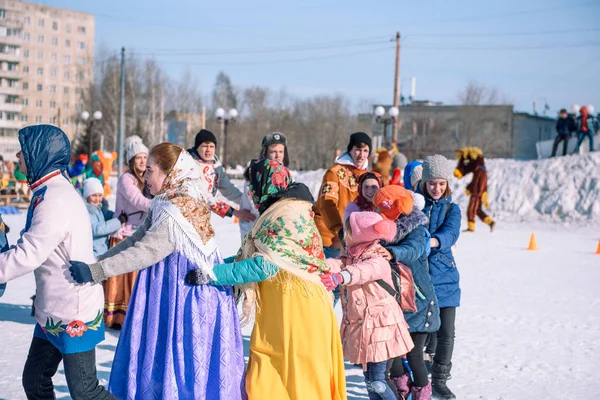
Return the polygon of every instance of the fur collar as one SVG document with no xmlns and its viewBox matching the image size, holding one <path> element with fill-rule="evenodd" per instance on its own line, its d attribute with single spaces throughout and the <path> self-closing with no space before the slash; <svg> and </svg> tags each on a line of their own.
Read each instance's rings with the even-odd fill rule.
<svg viewBox="0 0 600 400">
<path fill-rule="evenodd" d="M 397 229 L 397 232 L 393 242 L 388 244 L 397 244 L 403 240 L 407 236 L 417 227 L 423 225 L 427 226 L 428 222 L 429 222 L 427 216 L 421 211 L 417 209 L 413 209 L 411 214 L 401 216 L 395 221 Z"/>
</svg>

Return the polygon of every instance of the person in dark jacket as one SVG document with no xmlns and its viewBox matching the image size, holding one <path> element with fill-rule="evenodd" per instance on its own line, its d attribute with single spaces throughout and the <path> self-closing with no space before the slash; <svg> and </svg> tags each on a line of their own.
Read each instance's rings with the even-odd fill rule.
<svg viewBox="0 0 600 400">
<path fill-rule="evenodd" d="M 439 307 L 429 272 L 427 242 L 430 235 L 426 228 L 428 220 L 424 213 L 414 206 L 413 195 L 405 189 L 398 186 L 387 186 L 378 191 L 373 200 L 374 204 L 386 218 L 394 221 L 398 230 L 393 241 L 386 243 L 382 243 L 384 250 L 383 256 L 392 262 L 402 264 L 410 268 L 416 289 L 416 298 L 417 312 L 404 312 L 404 317 L 409 326 L 409 331 L 415 346 L 406 356 L 413 375 L 412 382 L 408 372 L 403 365 L 402 358 L 394 358 L 390 371 L 390 378 L 396 387 L 398 394 L 406 398 L 411 394 L 415 400 L 430 399 L 432 390 L 428 377 L 428 371 L 425 365 L 423 349 L 429 333 L 436 332 L 440 326 Z"/>
<path fill-rule="evenodd" d="M 567 152 L 568 143 L 572 132 L 576 129 L 574 120 L 568 114 L 566 109 L 561 109 L 559 114 L 559 118 L 556 125 L 557 136 L 554 142 L 553 147 L 552 153 L 551 157 L 555 157 L 558 146 L 563 141 L 563 156 L 565 156 Z"/>
<path fill-rule="evenodd" d="M 433 361 L 432 372 L 432 386 L 434 396 L 443 399 L 455 399 L 454 395 L 448 388 L 445 382 L 449 379 L 452 366 L 452 357 L 454 345 L 456 308 L 460 305 L 461 290 L 459 285 L 460 277 L 451 249 L 458 239 L 460 234 L 461 214 L 460 208 L 452 202 L 451 193 L 448 182 L 452 176 L 452 163 L 443 156 L 435 155 L 426 158 L 423 164 L 423 174 L 421 182 L 421 192 L 425 197 L 426 205 L 423 211 L 429 218 L 429 231 L 431 235 L 431 252 L 428 258 L 431 278 L 439 304 L 441 325 L 437 335 L 437 344 Z"/>
</svg>

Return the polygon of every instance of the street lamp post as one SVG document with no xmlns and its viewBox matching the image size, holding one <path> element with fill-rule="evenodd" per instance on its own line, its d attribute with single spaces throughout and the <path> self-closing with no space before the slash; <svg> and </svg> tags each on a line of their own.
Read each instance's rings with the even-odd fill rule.
<svg viewBox="0 0 600 400">
<path fill-rule="evenodd" d="M 227 163 L 226 156 L 227 158 L 227 131 L 229 122 L 234 122 L 238 116 L 238 111 L 234 107 L 226 112 L 223 108 L 218 108 L 215 113 L 216 118 L 220 125 L 221 129 L 220 140 L 222 144 L 220 150 L 219 154 L 219 158 L 223 166 L 226 167 Z"/>
<path fill-rule="evenodd" d="M 383 132 L 385 144 L 388 149 L 391 144 L 388 135 L 387 129 L 389 125 L 395 122 L 399 114 L 398 108 L 394 107 L 389 108 L 386 116 L 386 110 L 381 106 L 377 106 L 374 110 L 374 114 L 376 118 L 376 122 L 383 124 Z"/>
<path fill-rule="evenodd" d="M 93 126 L 95 122 L 102 119 L 102 111 L 96 111 L 93 113 L 93 117 L 90 121 L 90 113 L 87 111 L 83 111 L 81 114 L 81 118 L 86 124 L 86 132 L 89 138 L 89 155 L 90 160 L 93 152 Z"/>
</svg>

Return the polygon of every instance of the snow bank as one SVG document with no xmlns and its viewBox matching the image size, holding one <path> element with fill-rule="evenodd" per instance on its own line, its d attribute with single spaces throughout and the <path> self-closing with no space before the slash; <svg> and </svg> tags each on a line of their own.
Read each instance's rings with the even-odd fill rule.
<svg viewBox="0 0 600 400">
<path fill-rule="evenodd" d="M 500 220 L 516 222 L 525 221 L 540 221 L 558 223 L 583 223 L 600 222 L 600 152 L 531 161 L 519 161 L 508 159 L 489 159 L 485 161 L 488 171 L 488 186 L 491 216 Z M 325 170 L 291 172 L 295 180 L 305 183 L 316 198 Z M 453 179 L 450 183 L 453 193 L 453 200 L 460 205 L 465 214 L 469 199 L 465 194 L 465 187 L 471 182 L 472 174 L 460 180 Z M 450 160 L 453 169 L 456 165 L 456 160 Z M 239 187 L 243 187 L 241 181 L 236 181 Z"/>
</svg>

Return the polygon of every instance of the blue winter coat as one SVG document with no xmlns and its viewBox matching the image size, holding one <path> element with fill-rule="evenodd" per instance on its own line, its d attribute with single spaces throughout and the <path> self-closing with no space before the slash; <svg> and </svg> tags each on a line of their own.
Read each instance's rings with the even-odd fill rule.
<svg viewBox="0 0 600 400">
<path fill-rule="evenodd" d="M 416 161 L 416 160 L 408 163 L 405 168 L 404 171 L 403 179 L 404 183 L 404 188 L 408 190 L 414 191 L 418 188 L 413 188 L 411 182 L 411 177 L 414 170 L 417 166 L 422 165 L 422 161 Z"/>
<path fill-rule="evenodd" d="M 436 332 L 440 326 L 439 307 L 430 275 L 427 254 L 427 244 L 429 237 L 429 233 L 426 228 L 428 221 L 427 217 L 419 210 L 414 210 L 411 214 L 402 216 L 395 221 L 397 228 L 397 233 L 393 242 L 382 244 L 393 256 L 395 262 L 399 262 L 409 267 L 412 273 L 417 293 L 416 298 L 417 312 L 405 312 L 404 317 L 409 326 L 409 332 Z"/>
<path fill-rule="evenodd" d="M 105 220 L 101 205 L 96 207 L 91 204 L 86 202 L 86 206 L 90 216 L 93 236 L 93 248 L 94 256 L 97 257 L 103 254 L 108 250 L 109 241 L 108 236 L 121 228 L 121 223 L 117 217 L 109 220 Z"/>
<path fill-rule="evenodd" d="M 436 248 L 432 248 L 429 257 L 430 274 L 440 308 L 451 307 L 458 307 L 460 303 L 461 290 L 459 286 L 460 276 L 452 253 L 451 248 L 457 241 L 460 234 L 461 214 L 459 206 L 453 203 L 451 197 L 443 198 L 437 201 L 433 200 L 426 195 L 426 205 L 423 211 L 429 218 L 429 231 L 432 237 L 439 241 L 440 246 Z"/>
</svg>

